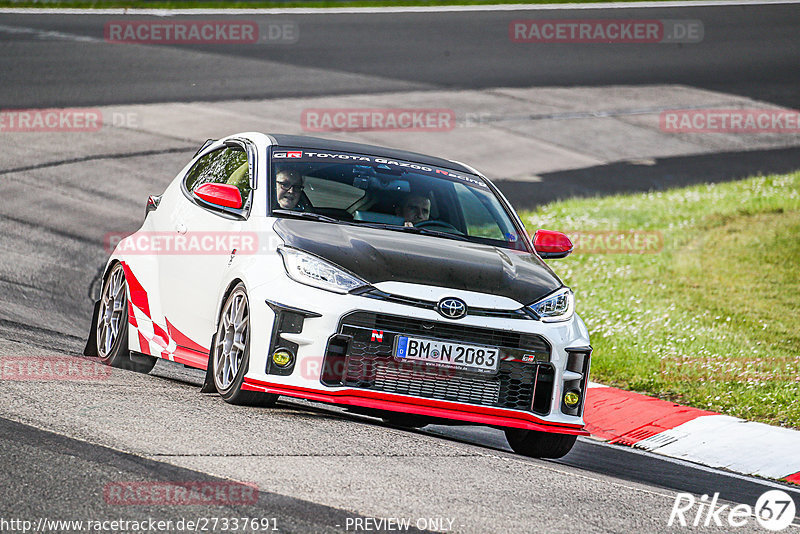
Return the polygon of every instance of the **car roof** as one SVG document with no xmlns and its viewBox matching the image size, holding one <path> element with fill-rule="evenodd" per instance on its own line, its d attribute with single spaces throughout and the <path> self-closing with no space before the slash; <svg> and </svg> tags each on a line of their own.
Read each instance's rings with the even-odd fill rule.
<svg viewBox="0 0 800 534">
<path fill-rule="evenodd" d="M 282 134 L 267 134 L 275 144 L 283 147 L 302 148 L 311 148 L 321 150 L 347 152 L 381 157 L 385 158 L 409 161 L 448 169 L 465 173 L 474 174 L 473 170 L 456 162 L 413 152 L 376 146 L 372 145 L 319 138 L 314 137 Z"/>
</svg>

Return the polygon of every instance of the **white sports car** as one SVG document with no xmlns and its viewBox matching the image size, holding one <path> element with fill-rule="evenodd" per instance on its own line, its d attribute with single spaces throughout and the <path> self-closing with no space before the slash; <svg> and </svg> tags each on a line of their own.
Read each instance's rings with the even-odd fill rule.
<svg viewBox="0 0 800 534">
<path fill-rule="evenodd" d="M 514 451 L 534 457 L 561 457 L 571 449 L 578 435 L 584 435 L 582 414 L 591 354 L 587 329 L 574 310 L 574 295 L 541 259 L 568 256 L 573 246 L 563 233 L 538 230 L 532 244 L 512 206 L 486 178 L 465 164 L 403 151 L 299 136 L 245 133 L 206 143 L 161 195 L 149 197 L 142 229 L 118 242 L 107 264 L 85 353 L 114 366 L 148 373 L 158 357 L 207 371 L 203 391 L 216 393 L 232 404 L 272 405 L 280 395 L 334 404 L 408 428 L 429 424 L 481 424 L 503 429 Z"/>
</svg>

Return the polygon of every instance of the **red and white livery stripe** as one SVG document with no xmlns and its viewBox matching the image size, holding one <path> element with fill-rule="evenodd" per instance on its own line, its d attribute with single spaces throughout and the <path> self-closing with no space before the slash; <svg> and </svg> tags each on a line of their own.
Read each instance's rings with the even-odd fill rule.
<svg viewBox="0 0 800 534">
<path fill-rule="evenodd" d="M 128 306 L 130 330 L 129 341 L 130 350 L 180 363 L 184 363 L 200 367 L 205 369 L 207 365 L 208 350 L 186 336 L 175 327 L 165 316 L 157 321 L 153 319 L 147 292 L 143 287 L 127 263 L 122 262 L 128 286 Z"/>
</svg>

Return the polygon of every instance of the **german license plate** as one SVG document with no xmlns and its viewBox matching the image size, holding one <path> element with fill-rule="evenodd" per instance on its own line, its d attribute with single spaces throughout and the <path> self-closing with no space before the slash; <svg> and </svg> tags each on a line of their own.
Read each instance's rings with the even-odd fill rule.
<svg viewBox="0 0 800 534">
<path fill-rule="evenodd" d="M 398 360 L 415 360 L 446 367 L 457 368 L 464 368 L 485 373 L 493 373 L 497 371 L 499 356 L 499 350 L 491 347 L 454 343 L 422 338 L 403 336 L 397 336 L 394 354 Z"/>
</svg>

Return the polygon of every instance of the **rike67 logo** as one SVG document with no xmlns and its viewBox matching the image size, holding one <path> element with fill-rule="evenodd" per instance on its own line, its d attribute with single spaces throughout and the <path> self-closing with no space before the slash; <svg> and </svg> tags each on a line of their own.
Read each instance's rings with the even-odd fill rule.
<svg viewBox="0 0 800 534">
<path fill-rule="evenodd" d="M 714 493 L 713 496 L 703 495 L 698 499 L 690 493 L 677 493 L 667 525 L 671 526 L 714 527 L 741 527 L 751 524 L 753 517 L 761 527 L 770 531 L 779 531 L 785 529 L 794 522 L 796 511 L 796 506 L 792 497 L 786 492 L 779 490 L 769 490 L 759 497 L 754 507 L 746 504 L 720 504 L 719 499 L 720 493 Z"/>
</svg>

